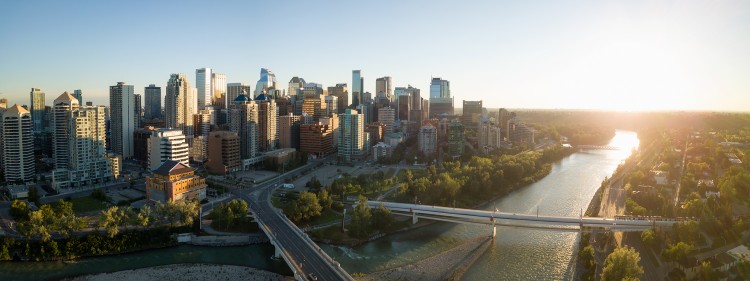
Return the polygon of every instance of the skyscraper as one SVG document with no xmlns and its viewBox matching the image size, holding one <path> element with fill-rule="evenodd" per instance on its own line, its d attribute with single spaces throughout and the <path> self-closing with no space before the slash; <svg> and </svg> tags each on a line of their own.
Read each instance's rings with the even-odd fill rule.
<svg viewBox="0 0 750 281">
<path fill-rule="evenodd" d="M 254 93 L 256 97 L 263 92 L 271 88 L 276 89 L 277 87 L 277 80 L 273 72 L 266 68 L 261 68 L 260 78 L 256 84 L 256 88 Z"/>
<path fill-rule="evenodd" d="M 63 169 L 68 167 L 68 165 L 70 154 L 68 142 L 70 133 L 69 124 L 70 114 L 79 108 L 78 100 L 67 92 L 65 92 L 53 101 L 53 112 L 52 126 L 54 127 L 53 142 L 54 165 L 55 169 Z"/>
<path fill-rule="evenodd" d="M 430 88 L 430 114 L 434 116 L 446 114 L 449 115 L 453 115 L 454 111 L 453 98 L 451 97 L 449 81 L 438 78 L 432 78 Z"/>
<path fill-rule="evenodd" d="M 101 184 L 112 180 L 113 174 L 113 164 L 111 159 L 106 156 L 106 141 L 105 106 L 78 106 L 77 100 L 66 92 L 55 100 L 55 152 L 56 166 L 52 173 L 52 187 L 59 192 L 66 192 L 73 191 L 69 188 L 92 187 L 96 184 Z M 63 166 L 60 161 L 66 161 Z"/>
<path fill-rule="evenodd" d="M 195 112 L 196 99 L 194 95 L 195 89 L 190 87 L 189 83 L 185 74 L 172 74 L 167 83 L 165 101 L 165 125 L 169 128 L 180 128 L 187 137 L 193 135 L 192 126 L 193 119 L 192 117 Z"/>
<path fill-rule="evenodd" d="M 33 131 L 40 133 L 43 131 L 43 125 L 45 105 L 45 93 L 37 88 L 31 88 L 30 97 L 30 101 L 31 105 L 30 109 L 32 116 L 33 127 Z"/>
<path fill-rule="evenodd" d="M 428 123 L 420 128 L 418 138 L 419 150 L 425 155 L 430 156 L 437 151 L 437 129 L 432 125 Z"/>
<path fill-rule="evenodd" d="M 476 101 L 469 101 L 463 100 L 462 116 L 461 120 L 465 127 L 473 129 L 478 129 L 480 120 L 482 116 L 482 100 Z"/>
<path fill-rule="evenodd" d="M 230 130 L 238 134 L 240 138 L 240 159 L 248 159 L 257 156 L 258 152 L 258 126 L 259 112 L 258 104 L 246 95 L 242 94 L 233 101 L 230 110 Z"/>
<path fill-rule="evenodd" d="M 6 182 L 12 182 L 19 181 L 28 182 L 33 180 L 36 172 L 35 168 L 34 145 L 32 127 L 32 117 L 30 112 L 19 105 L 17 103 L 2 114 L 2 123 L 0 129 L 0 136 L 2 136 L 2 147 L 3 166 Z"/>
<path fill-rule="evenodd" d="M 340 117 L 340 132 L 338 144 L 338 157 L 340 161 L 346 162 L 350 162 L 361 157 L 365 149 L 364 124 L 364 116 L 353 109 L 347 109 Z"/>
<path fill-rule="evenodd" d="M 84 104 L 84 102 L 82 98 L 82 90 L 80 89 L 76 89 L 78 90 L 74 90 L 72 95 L 79 101 L 79 104 Z"/>
<path fill-rule="evenodd" d="M 377 78 L 376 81 L 376 97 L 382 97 L 390 100 L 393 93 L 392 90 L 392 81 L 391 77 L 386 76 L 386 77 Z"/>
<path fill-rule="evenodd" d="M 361 75 L 361 70 L 353 70 L 352 73 L 352 105 L 356 107 L 358 105 L 363 102 L 362 97 L 362 96 L 364 92 L 363 86 L 363 82 L 364 78 Z"/>
<path fill-rule="evenodd" d="M 198 107 L 196 110 L 204 109 L 206 106 L 210 106 L 212 101 L 213 93 L 213 88 L 211 84 L 212 80 L 212 68 L 201 68 L 196 70 L 196 79 L 197 97 L 197 101 Z"/>
<path fill-rule="evenodd" d="M 125 85 L 125 82 L 119 82 L 114 86 L 110 86 L 110 116 L 111 138 L 111 150 L 116 154 L 120 155 L 124 159 L 129 159 L 133 157 L 133 134 L 137 123 L 136 108 L 136 104 L 133 85 Z"/>
<path fill-rule="evenodd" d="M 226 94 L 227 90 L 226 74 L 212 73 L 211 78 L 211 82 L 213 95 L 212 102 L 213 106 L 218 109 L 223 109 L 227 108 Z"/>
<path fill-rule="evenodd" d="M 396 115 L 396 110 L 393 108 L 389 106 L 390 107 L 385 107 L 378 109 L 378 121 L 382 123 L 385 127 L 384 129 L 386 133 L 392 133 L 393 131 L 393 127 L 395 123 Z"/>
<path fill-rule="evenodd" d="M 304 79 L 296 76 L 289 81 L 288 90 L 287 94 L 291 97 L 295 97 L 299 100 L 303 100 L 303 95 L 302 90 L 304 87 L 306 83 Z"/>
<path fill-rule="evenodd" d="M 301 117 L 292 113 L 288 115 L 279 116 L 278 128 L 279 136 L 279 148 L 292 148 L 299 149 L 300 145 L 299 143 L 300 139 L 300 129 Z"/>
<path fill-rule="evenodd" d="M 261 94 L 255 97 L 255 101 L 258 105 L 258 125 L 259 151 L 264 152 L 273 150 L 278 147 L 278 133 L 277 128 L 278 116 L 278 112 L 275 101 L 266 94 Z"/>
<path fill-rule="evenodd" d="M 144 119 L 161 119 L 161 106 L 162 102 L 161 93 L 161 87 L 158 87 L 154 84 L 150 84 L 147 88 L 146 86 L 144 91 L 145 99 L 145 110 Z"/>
<path fill-rule="evenodd" d="M 244 83 L 231 83 L 227 84 L 227 91 L 226 96 L 227 103 L 226 105 L 228 109 L 238 96 L 244 94 L 248 95 L 253 92 L 251 90 L 251 86 Z"/>
<path fill-rule="evenodd" d="M 337 114 L 342 114 L 349 105 L 348 88 L 346 83 L 340 83 L 333 87 L 328 87 L 328 95 L 337 97 Z"/>
</svg>

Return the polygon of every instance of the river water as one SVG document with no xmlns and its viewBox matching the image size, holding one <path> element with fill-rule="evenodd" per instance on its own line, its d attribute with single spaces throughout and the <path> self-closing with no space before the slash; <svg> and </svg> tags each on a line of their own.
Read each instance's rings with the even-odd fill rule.
<svg viewBox="0 0 750 281">
<path fill-rule="evenodd" d="M 595 150 L 578 152 L 554 163 L 550 174 L 538 182 L 522 188 L 488 204 L 485 209 L 490 210 L 498 209 L 505 212 L 536 214 L 578 216 L 586 208 L 602 180 L 613 172 L 617 165 L 630 154 L 631 149 L 638 146 L 637 134 L 627 131 L 618 131 L 608 145 L 624 148 L 620 150 Z M 0 262 L 0 280 L 52 280 L 66 277 L 181 263 L 203 263 L 248 266 L 287 275 L 292 273 L 283 261 L 270 259 L 274 251 L 270 243 L 239 247 L 212 247 L 182 246 L 114 256 L 87 258 L 73 263 L 57 262 Z M 464 280 L 572 280 L 578 236 L 577 232 L 562 232 L 498 226 L 496 238 L 493 245 L 464 275 Z M 342 264 L 349 273 L 361 272 L 368 273 L 408 264 L 444 251 L 469 239 L 490 234 L 490 228 L 486 226 L 446 223 L 437 223 L 414 230 L 387 236 L 353 248 L 337 246 L 321 245 L 324 250 Z"/>
<path fill-rule="evenodd" d="M 632 149 L 638 145 L 637 134 L 627 131 L 618 131 L 608 145 L 622 147 L 622 150 L 597 150 L 577 152 L 553 164 L 551 173 L 540 181 L 519 189 L 487 205 L 486 210 L 497 209 L 504 212 L 535 214 L 546 215 L 577 216 L 586 209 L 602 180 L 613 173 L 620 162 L 628 157 Z M 578 232 L 563 232 L 498 226 L 494 244 L 464 275 L 464 280 L 572 280 L 578 239 Z M 489 226 L 447 223 L 441 222 L 414 230 L 387 236 L 372 242 L 352 248 L 348 247 L 321 245 L 324 250 L 342 264 L 348 272 L 372 272 L 407 264 L 439 253 L 472 238 L 491 235 Z"/>
</svg>

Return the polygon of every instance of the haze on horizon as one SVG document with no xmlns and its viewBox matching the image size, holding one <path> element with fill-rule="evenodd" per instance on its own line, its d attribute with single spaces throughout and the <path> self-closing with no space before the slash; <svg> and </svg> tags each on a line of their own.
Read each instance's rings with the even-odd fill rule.
<svg viewBox="0 0 750 281">
<path fill-rule="evenodd" d="M 328 86 L 343 82 L 351 85 L 351 69 L 361 69 L 367 91 L 374 92 L 376 77 L 393 76 L 394 86 L 412 85 L 428 93 L 431 76 L 448 79 L 458 108 L 463 100 L 483 100 L 486 108 L 585 109 L 610 110 L 695 110 L 750 111 L 750 1 L 480 1 L 468 3 L 461 1 L 330 1 L 319 3 L 310 1 L 245 3 L 240 1 L 205 2 L 193 1 L 130 1 L 126 2 L 48 1 L 9 1 L 0 9 L 0 98 L 8 98 L 10 103 L 28 104 L 30 87 L 40 88 L 47 93 L 47 105 L 62 92 L 83 89 L 84 100 L 108 106 L 108 87 L 122 80 L 134 86 L 140 95 L 147 84 L 165 85 L 171 73 L 186 73 L 194 86 L 196 68 L 209 67 L 228 76 L 227 82 L 245 82 L 255 86 L 261 66 L 271 68 L 284 88 L 293 75 Z"/>
</svg>

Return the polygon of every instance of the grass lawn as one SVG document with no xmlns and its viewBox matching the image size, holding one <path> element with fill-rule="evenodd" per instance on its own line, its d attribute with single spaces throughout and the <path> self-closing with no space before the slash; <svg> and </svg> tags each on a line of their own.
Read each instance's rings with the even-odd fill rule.
<svg viewBox="0 0 750 281">
<path fill-rule="evenodd" d="M 329 223 L 333 221 L 339 220 L 341 219 L 341 215 L 335 212 L 330 209 L 327 209 L 317 218 L 309 223 L 309 225 L 313 225 L 324 224 Z"/>
<path fill-rule="evenodd" d="M 74 198 L 71 201 L 73 205 L 73 209 L 75 213 L 81 213 L 106 209 L 107 205 L 103 202 L 97 199 L 95 199 L 89 196 L 84 197 Z"/>
<path fill-rule="evenodd" d="M 278 208 L 282 208 L 287 204 L 282 202 L 281 203 L 281 199 L 277 197 L 272 197 L 271 199 L 273 206 L 274 206 Z"/>
<path fill-rule="evenodd" d="M 241 222 L 236 222 L 231 225 L 227 227 L 217 221 L 212 221 L 211 227 L 219 231 L 225 232 L 242 233 L 253 233 L 259 231 L 259 225 L 255 222 L 251 222 L 246 219 Z"/>
</svg>

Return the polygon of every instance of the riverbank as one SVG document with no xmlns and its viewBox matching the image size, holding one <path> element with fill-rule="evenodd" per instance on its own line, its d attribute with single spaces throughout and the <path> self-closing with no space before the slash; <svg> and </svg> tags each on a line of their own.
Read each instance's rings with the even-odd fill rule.
<svg viewBox="0 0 750 281">
<path fill-rule="evenodd" d="M 455 247 L 420 261 L 395 268 L 389 269 L 368 274 L 364 277 L 358 278 L 356 280 L 364 281 L 387 280 L 460 280 L 463 275 L 471 266 L 489 247 L 493 243 L 490 237 L 479 237 Z"/>
<path fill-rule="evenodd" d="M 172 280 L 204 280 L 208 281 L 219 280 L 275 280 L 284 281 L 295 280 L 291 277 L 282 275 L 250 267 L 227 265 L 199 264 L 174 264 L 170 265 L 152 267 L 91 275 L 77 277 L 63 280 L 76 281 L 100 281 L 143 280 L 165 281 Z"/>
</svg>

